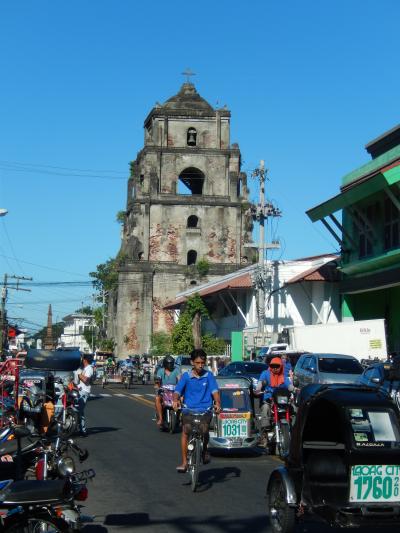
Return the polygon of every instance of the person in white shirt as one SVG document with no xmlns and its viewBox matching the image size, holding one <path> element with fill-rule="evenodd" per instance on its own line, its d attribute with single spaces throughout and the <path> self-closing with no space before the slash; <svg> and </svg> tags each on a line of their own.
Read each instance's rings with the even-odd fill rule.
<svg viewBox="0 0 400 533">
<path fill-rule="evenodd" d="M 82 360 L 82 367 L 77 370 L 76 374 L 75 383 L 76 383 L 80 394 L 79 401 L 79 430 L 81 436 L 86 436 L 87 432 L 85 420 L 85 406 L 88 399 L 90 395 L 91 389 L 91 384 L 93 373 L 93 368 L 91 364 L 91 356 L 88 354 L 84 354 Z"/>
</svg>

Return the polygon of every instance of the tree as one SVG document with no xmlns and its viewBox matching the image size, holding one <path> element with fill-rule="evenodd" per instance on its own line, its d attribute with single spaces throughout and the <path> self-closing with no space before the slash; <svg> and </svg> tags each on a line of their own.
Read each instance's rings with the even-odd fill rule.
<svg viewBox="0 0 400 533">
<path fill-rule="evenodd" d="M 93 309 L 89 306 L 83 306 L 83 307 L 76 310 L 75 312 L 78 313 L 86 315 L 92 315 L 93 313 Z"/>
<path fill-rule="evenodd" d="M 192 321 L 192 328 L 193 344 L 195 349 L 202 348 L 201 327 L 201 320 L 203 317 L 208 318 L 209 314 L 207 309 L 203 301 L 200 296 L 196 293 L 187 300 L 184 313 L 187 313 L 190 317 Z"/>
<path fill-rule="evenodd" d="M 123 224 L 125 223 L 126 215 L 126 211 L 120 210 L 122 211 L 118 211 L 116 215 L 116 222 L 120 223 L 118 224 Z"/>
<path fill-rule="evenodd" d="M 209 313 L 203 301 L 199 295 L 195 294 L 187 300 L 185 307 L 173 329 L 171 336 L 172 344 L 172 350 L 174 354 L 188 354 L 195 348 L 202 347 L 207 353 L 216 355 L 225 353 L 225 341 L 207 333 L 202 336 L 198 330 L 194 331 L 193 325 L 196 320 L 196 328 L 201 327 L 201 318 L 209 318 Z M 200 346 L 196 346 L 194 334 L 197 334 L 200 341 Z"/>
<path fill-rule="evenodd" d="M 202 338 L 203 348 L 207 354 L 212 355 L 225 355 L 226 345 L 224 339 L 216 337 L 209 333 L 205 333 Z"/>
<path fill-rule="evenodd" d="M 54 323 L 52 326 L 52 336 L 54 340 L 58 339 L 60 337 L 64 330 L 65 323 L 62 321 L 60 322 Z M 32 337 L 34 340 L 41 339 L 44 341 L 47 335 L 47 327 L 45 326 Z"/>
<path fill-rule="evenodd" d="M 151 354 L 155 356 L 161 356 L 169 354 L 172 352 L 172 343 L 171 336 L 164 332 L 157 332 L 151 335 Z"/>
<path fill-rule="evenodd" d="M 104 263 L 97 265 L 96 271 L 88 273 L 90 274 L 88 275 L 94 279 L 93 284 L 96 289 L 100 292 L 106 292 L 112 290 L 116 288 L 118 283 L 118 269 L 123 265 L 127 258 L 126 254 L 120 251 L 115 258 L 111 258 Z"/>
<path fill-rule="evenodd" d="M 174 354 L 187 354 L 191 352 L 194 347 L 192 331 L 192 319 L 188 313 L 183 312 L 180 316 L 178 321 L 175 325 L 172 331 L 171 337 L 172 343 L 172 350 Z"/>
</svg>

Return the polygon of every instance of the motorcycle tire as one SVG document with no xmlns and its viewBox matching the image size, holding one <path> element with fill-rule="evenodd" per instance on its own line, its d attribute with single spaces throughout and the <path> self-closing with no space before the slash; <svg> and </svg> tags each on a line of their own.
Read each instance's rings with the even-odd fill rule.
<svg viewBox="0 0 400 533">
<path fill-rule="evenodd" d="M 169 419 L 169 431 L 171 434 L 175 433 L 177 424 L 177 414 L 175 411 L 171 410 L 170 412 Z"/>
<path fill-rule="evenodd" d="M 288 424 L 281 424 L 280 427 L 280 441 L 278 445 L 278 451 L 277 455 L 278 455 L 282 458 L 286 457 L 289 451 L 290 439 L 290 429 Z"/>
<path fill-rule="evenodd" d="M 38 532 L 43 533 L 47 532 L 50 533 L 72 533 L 72 530 L 67 522 L 57 517 L 37 515 L 33 512 L 8 521 L 6 518 L 3 531 L 1 532 L 8 533 L 34 533 Z"/>
<path fill-rule="evenodd" d="M 78 414 L 75 410 L 71 408 L 67 408 L 65 425 L 63 423 L 61 430 L 61 434 L 62 436 L 67 438 L 73 435 L 76 431 L 78 427 Z"/>
</svg>

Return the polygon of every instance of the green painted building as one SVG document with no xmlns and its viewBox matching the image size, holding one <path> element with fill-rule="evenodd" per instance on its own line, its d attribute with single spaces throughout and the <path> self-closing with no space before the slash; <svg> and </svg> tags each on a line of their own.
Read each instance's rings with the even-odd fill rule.
<svg viewBox="0 0 400 533">
<path fill-rule="evenodd" d="M 341 285 L 342 303 L 342 320 L 350 319 L 359 320 L 378 318 L 386 318 L 388 349 L 392 352 L 400 352 L 400 124 L 365 146 L 372 158 L 370 162 L 344 176 L 339 194 L 306 212 L 312 221 L 321 221 L 341 246 L 341 263 L 340 268 L 343 274 Z M 341 212 L 341 216 L 337 217 L 336 212 Z"/>
</svg>

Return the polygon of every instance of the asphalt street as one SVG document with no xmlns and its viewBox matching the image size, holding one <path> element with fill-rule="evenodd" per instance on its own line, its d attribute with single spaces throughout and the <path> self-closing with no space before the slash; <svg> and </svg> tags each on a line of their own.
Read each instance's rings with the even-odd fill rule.
<svg viewBox="0 0 400 533">
<path fill-rule="evenodd" d="M 138 386 L 127 392 L 118 384 L 105 389 L 93 388 L 93 397 L 87 404 L 88 437 L 81 442 L 89 449 L 90 456 L 84 466 L 96 469 L 96 477 L 89 487 L 89 496 L 86 512 L 95 515 L 95 523 L 85 527 L 85 531 L 106 531 L 187 532 L 258 531 L 266 531 L 267 520 L 263 496 L 268 472 L 277 463 L 275 459 L 261 455 L 236 457 L 213 457 L 210 464 L 202 467 L 199 479 L 200 485 L 196 493 L 191 492 L 188 474 L 176 474 L 175 467 L 180 463 L 179 436 L 159 432 L 154 421 L 153 390 L 151 386 Z"/>
<path fill-rule="evenodd" d="M 138 385 L 132 390 L 126 391 L 118 384 L 104 389 L 94 387 L 87 408 L 88 437 L 80 441 L 90 452 L 89 459 L 82 465 L 82 469 L 92 467 L 96 472 L 96 477 L 89 486 L 89 498 L 86 503 L 85 513 L 94 516 L 94 521 L 84 527 L 84 533 L 123 532 L 151 533 L 182 532 L 186 533 L 211 532 L 271 532 L 266 511 L 264 495 L 269 472 L 280 463 L 276 458 L 259 453 L 248 455 L 213 456 L 210 465 L 203 466 L 199 478 L 200 484 L 195 494 L 191 491 L 188 474 L 176 474 L 175 467 L 180 463 L 179 434 L 161 433 L 157 428 L 154 419 L 152 387 Z M 303 524 L 297 527 L 296 532 L 321 533 L 335 530 L 318 524 Z"/>
</svg>

